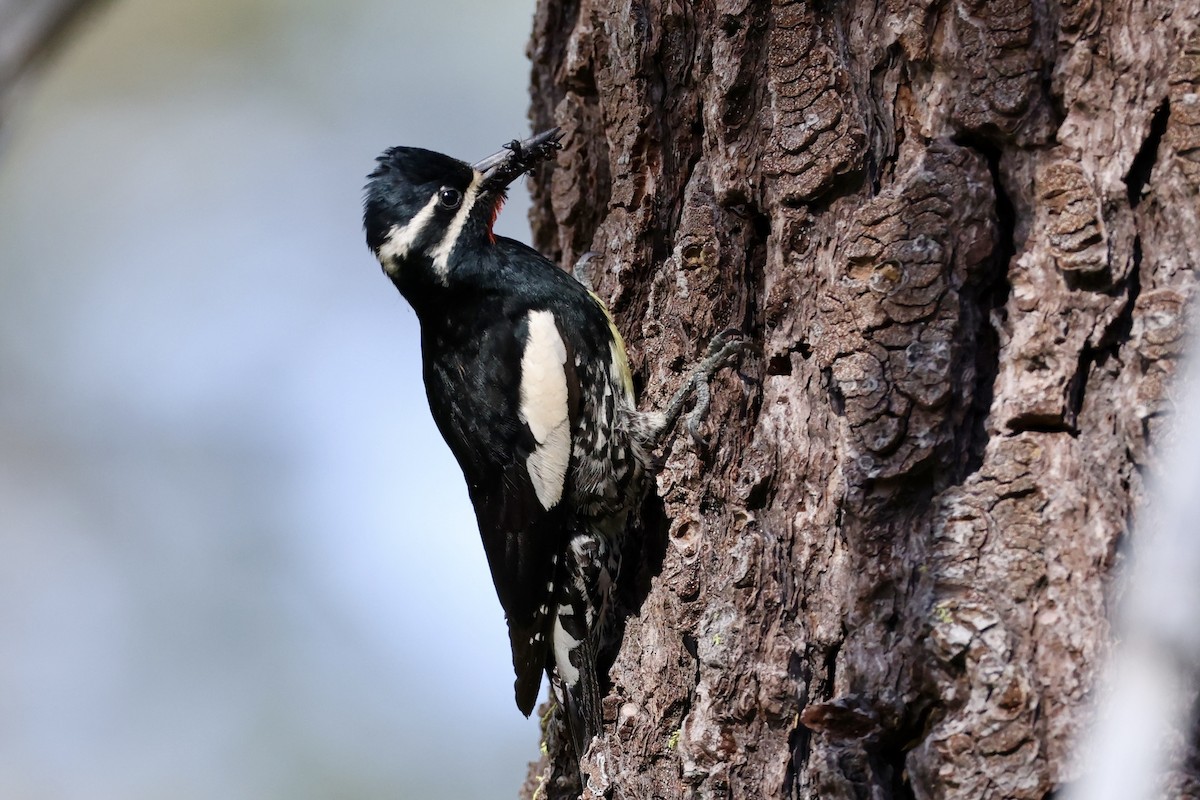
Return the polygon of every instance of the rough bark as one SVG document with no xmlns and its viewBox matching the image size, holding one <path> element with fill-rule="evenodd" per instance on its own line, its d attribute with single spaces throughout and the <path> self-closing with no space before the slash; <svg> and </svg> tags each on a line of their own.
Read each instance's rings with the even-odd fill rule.
<svg viewBox="0 0 1200 800">
<path fill-rule="evenodd" d="M 1044 798 L 1074 775 L 1068 747 L 1084 719 L 1109 637 L 1108 596 L 1155 435 L 1164 417 L 1200 248 L 1200 2 L 1159 0 L 862 0 L 772 3 L 753 0 L 541 0 L 532 39 L 534 125 L 565 127 L 567 144 L 554 170 L 535 183 L 535 243 L 566 266 L 591 249 L 593 281 L 626 334 L 647 407 L 662 403 L 717 330 L 740 327 L 762 347 L 742 365 L 755 384 L 726 373 L 715 384 L 707 448 L 679 438 L 658 478 L 664 533 L 647 539 L 661 564 L 612 668 L 606 731 L 582 764 L 589 798 Z M 569 763 L 552 738 L 548 757 L 534 765 L 523 796 L 569 796 Z"/>
</svg>

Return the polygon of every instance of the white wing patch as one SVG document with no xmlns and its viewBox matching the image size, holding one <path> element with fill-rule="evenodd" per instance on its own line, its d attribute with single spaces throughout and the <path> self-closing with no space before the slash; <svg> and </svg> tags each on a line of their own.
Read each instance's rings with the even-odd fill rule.
<svg viewBox="0 0 1200 800">
<path fill-rule="evenodd" d="M 527 460 L 527 469 L 539 501 L 547 511 L 562 499 L 570 452 L 570 430 L 566 373 L 564 367 L 568 355 L 552 311 L 530 311 L 527 317 L 528 333 L 521 364 L 520 401 L 519 417 L 529 428 L 538 444 Z"/>
<path fill-rule="evenodd" d="M 434 271 L 445 284 L 449 270 L 449 258 L 476 201 L 479 193 L 483 177 L 482 173 L 475 171 L 471 182 L 464 194 L 459 208 L 447 228 L 443 239 L 431 253 Z"/>
<path fill-rule="evenodd" d="M 438 199 L 436 195 L 404 226 L 393 226 L 389 231 L 386 239 L 378 250 L 377 256 L 384 269 L 390 276 L 399 268 L 399 262 L 407 257 L 417 239 L 434 214 Z"/>
<path fill-rule="evenodd" d="M 581 643 L 564 630 L 560 616 L 565 611 L 570 614 L 570 606 L 559 606 L 559 613 L 555 617 L 552 634 L 552 642 L 556 666 L 560 678 L 568 685 L 576 685 L 579 681 L 579 670 L 570 662 L 570 653 Z"/>
</svg>

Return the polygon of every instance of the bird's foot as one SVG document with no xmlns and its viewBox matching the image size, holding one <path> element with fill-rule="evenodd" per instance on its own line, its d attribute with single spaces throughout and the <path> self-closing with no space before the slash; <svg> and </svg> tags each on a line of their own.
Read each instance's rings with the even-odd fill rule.
<svg viewBox="0 0 1200 800">
<path fill-rule="evenodd" d="M 699 429 L 706 417 L 711 401 L 710 380 L 722 368 L 732 365 L 742 354 L 752 349 L 752 343 L 742 332 L 732 328 L 721 332 L 711 340 L 705 358 L 693 368 L 688 377 L 677 391 L 662 414 L 660 423 L 651 433 L 650 440 L 654 449 L 661 445 L 674 428 L 686 405 L 689 395 L 695 392 L 695 402 L 691 412 L 687 415 L 686 426 L 689 434 L 696 443 L 702 446 L 707 444 Z"/>
</svg>

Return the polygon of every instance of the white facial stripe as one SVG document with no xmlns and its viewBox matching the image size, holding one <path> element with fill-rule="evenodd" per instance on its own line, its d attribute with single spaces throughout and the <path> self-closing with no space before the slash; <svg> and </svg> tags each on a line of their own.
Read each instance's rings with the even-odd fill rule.
<svg viewBox="0 0 1200 800">
<path fill-rule="evenodd" d="M 483 178 L 482 173 L 475 171 L 471 182 L 464 194 L 460 207 L 448 227 L 445 235 L 437 247 L 431 253 L 435 273 L 441 277 L 444 281 L 449 271 L 448 260 L 477 199 Z"/>
<path fill-rule="evenodd" d="M 527 317 L 528 336 L 522 356 L 519 418 L 528 425 L 538 445 L 527 459 L 527 468 L 539 501 L 545 509 L 550 509 L 559 502 L 563 494 L 570 451 L 570 434 L 568 408 L 568 390 L 565 370 L 566 350 L 552 311 L 530 311 Z"/>
<path fill-rule="evenodd" d="M 407 257 L 414 244 L 435 212 L 438 199 L 436 195 L 404 226 L 393 226 L 378 251 L 378 259 L 389 274 L 395 271 L 400 261 Z"/>
</svg>

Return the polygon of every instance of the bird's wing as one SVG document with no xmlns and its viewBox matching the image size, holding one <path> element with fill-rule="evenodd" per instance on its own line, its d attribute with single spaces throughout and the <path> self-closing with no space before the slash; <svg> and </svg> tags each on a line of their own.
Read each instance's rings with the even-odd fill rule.
<svg viewBox="0 0 1200 800">
<path fill-rule="evenodd" d="M 569 522 L 565 499 L 569 488 L 573 424 L 578 415 L 579 382 L 573 353 L 552 311 L 532 309 L 513 324 L 495 326 L 479 343 L 478 357 L 467 360 L 464 374 L 441 381 L 444 392 L 469 391 L 490 401 L 481 412 L 477 403 L 468 418 L 465 404 L 450 396 L 435 398 L 431 383 L 431 407 L 449 410 L 437 421 L 465 473 L 494 583 L 508 622 L 516 680 L 516 704 L 527 716 L 533 709 L 547 659 L 549 626 L 555 610 L 554 589 Z M 521 365 L 514 376 L 513 364 Z"/>
</svg>

